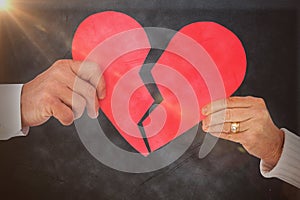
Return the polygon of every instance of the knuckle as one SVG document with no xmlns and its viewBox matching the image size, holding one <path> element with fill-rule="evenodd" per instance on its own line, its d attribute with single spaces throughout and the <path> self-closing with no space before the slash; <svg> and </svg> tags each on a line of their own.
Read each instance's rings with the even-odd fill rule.
<svg viewBox="0 0 300 200">
<path fill-rule="evenodd" d="M 66 64 L 66 61 L 64 60 L 59 60 L 55 62 L 52 67 L 53 71 L 53 72 L 57 72 L 60 68 Z"/>
<path fill-rule="evenodd" d="M 227 99 L 226 98 L 226 102 L 225 100 L 223 104 L 224 104 L 224 107 L 228 107 L 233 106 L 237 103 L 238 100 L 239 102 L 239 97 L 231 97 Z"/>
<path fill-rule="evenodd" d="M 245 98 L 250 102 L 252 102 L 252 104 L 264 104 L 264 99 L 258 97 L 248 96 Z"/>
<path fill-rule="evenodd" d="M 61 65 L 61 63 L 64 61 L 60 60 L 57 60 L 57 62 L 56 60 L 52 66 L 55 67 Z"/>
<path fill-rule="evenodd" d="M 61 65 L 56 65 L 58 66 L 54 69 L 53 73 L 56 75 L 61 75 L 59 76 L 66 74 L 67 70 L 67 65 L 65 64 L 59 64 Z"/>
<path fill-rule="evenodd" d="M 250 96 L 248 97 L 251 102 L 253 102 L 253 104 L 255 104 L 259 106 L 265 106 L 265 100 L 264 99 L 259 97 L 254 97 Z"/>
<path fill-rule="evenodd" d="M 226 113 L 226 119 L 229 120 L 232 118 L 232 111 L 230 109 L 226 109 L 225 115 Z"/>
<path fill-rule="evenodd" d="M 227 100 L 231 102 L 239 100 L 241 97 L 237 96 L 231 96 L 233 97 L 229 97 Z"/>
<path fill-rule="evenodd" d="M 228 104 L 234 101 L 234 97 L 231 97 L 227 98 L 225 102 Z"/>
<path fill-rule="evenodd" d="M 229 97 L 226 101 L 227 104 L 234 103 L 240 98 L 238 97 Z"/>
<path fill-rule="evenodd" d="M 95 88 L 91 86 L 89 86 L 86 88 L 86 92 L 87 98 L 90 98 L 88 99 L 93 100 L 95 96 L 96 92 Z"/>
<path fill-rule="evenodd" d="M 263 98 L 256 98 L 256 102 L 261 105 L 265 105 L 265 102 Z"/>
<path fill-rule="evenodd" d="M 57 60 L 54 64 L 54 66 L 64 66 L 70 63 L 70 60 L 64 59 L 60 59 L 62 60 Z"/>
<path fill-rule="evenodd" d="M 53 80 L 53 76 L 54 77 L 59 79 L 61 76 L 62 72 L 61 68 L 55 67 L 57 68 L 52 69 L 49 78 L 50 76 Z"/>
<path fill-rule="evenodd" d="M 65 74 L 70 66 L 71 65 L 71 61 L 69 60 L 60 60 L 58 61 L 57 61 L 54 63 L 52 73 L 57 74 L 55 75 L 59 74 L 57 75 Z"/>
<path fill-rule="evenodd" d="M 245 99 L 250 100 L 254 100 L 256 98 L 252 96 L 246 96 Z"/>
</svg>

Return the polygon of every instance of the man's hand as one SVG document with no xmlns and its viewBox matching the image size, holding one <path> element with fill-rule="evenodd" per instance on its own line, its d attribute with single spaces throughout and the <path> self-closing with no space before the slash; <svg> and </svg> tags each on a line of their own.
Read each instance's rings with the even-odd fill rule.
<svg viewBox="0 0 300 200">
<path fill-rule="evenodd" d="M 206 106 L 202 109 L 202 113 L 207 116 L 202 122 L 203 130 L 210 133 L 215 136 L 242 144 L 245 149 L 251 154 L 261 159 L 271 166 L 274 167 L 277 163 L 281 155 L 284 138 L 284 133 L 275 126 L 270 116 L 263 99 L 251 97 L 233 97 L 226 100 L 220 100 Z M 231 123 L 238 122 L 240 125 L 240 131 L 237 133 L 231 133 Z"/>
<path fill-rule="evenodd" d="M 99 105 L 97 100 L 105 98 L 105 84 L 104 80 L 101 76 L 100 68 L 95 63 L 84 63 L 84 65 L 81 69 L 82 62 L 67 60 L 60 60 L 55 63 L 46 71 L 38 76 L 33 80 L 23 86 L 21 98 L 21 104 L 22 126 L 25 127 L 37 126 L 43 124 L 52 116 L 59 120 L 64 125 L 71 125 L 75 119 L 81 118 L 86 106 L 88 114 L 91 118 L 96 118 L 98 114 Z"/>
</svg>

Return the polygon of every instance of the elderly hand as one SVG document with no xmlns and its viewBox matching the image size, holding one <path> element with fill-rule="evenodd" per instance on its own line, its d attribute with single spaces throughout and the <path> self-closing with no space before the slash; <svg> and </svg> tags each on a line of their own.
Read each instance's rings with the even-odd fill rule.
<svg viewBox="0 0 300 200">
<path fill-rule="evenodd" d="M 38 76 L 33 80 L 23 86 L 21 98 L 21 105 L 22 127 L 38 126 L 46 122 L 49 118 L 53 116 L 57 119 L 64 125 L 71 125 L 75 119 L 81 117 L 86 107 L 88 114 L 91 118 L 96 118 L 98 115 L 99 104 L 98 103 L 98 98 L 102 100 L 105 96 L 105 84 L 98 66 L 93 63 L 85 63 L 84 66 L 80 69 L 82 62 L 67 60 L 60 60 L 55 63 L 46 71 Z"/>
<path fill-rule="evenodd" d="M 207 116 L 202 122 L 202 127 L 205 132 L 208 132 L 214 136 L 242 144 L 245 149 L 251 154 L 261 159 L 269 165 L 273 167 L 276 165 L 281 155 L 284 138 L 284 133 L 275 126 L 270 116 L 263 99 L 251 97 L 233 97 L 225 100 L 220 100 L 206 106 L 202 109 L 202 113 Z M 236 122 L 239 123 L 239 132 L 233 133 L 231 129 L 231 124 Z"/>
</svg>

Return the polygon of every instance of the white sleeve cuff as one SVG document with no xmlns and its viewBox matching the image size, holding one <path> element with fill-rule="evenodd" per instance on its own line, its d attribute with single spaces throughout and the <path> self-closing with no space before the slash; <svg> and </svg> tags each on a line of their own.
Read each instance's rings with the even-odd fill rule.
<svg viewBox="0 0 300 200">
<path fill-rule="evenodd" d="M 23 85 L 21 84 L 9 84 L 7 85 L 0 85 L 0 136 L 0 140 L 7 140 L 13 137 L 20 136 L 25 136 L 27 135 L 29 131 L 29 127 L 25 128 L 22 129 L 21 120 L 21 93 Z"/>
<path fill-rule="evenodd" d="M 285 137 L 282 154 L 277 164 L 273 169 L 263 161 L 261 159 L 260 164 L 260 170 L 262 175 L 267 178 L 276 177 L 297 187 L 300 188 L 300 137 L 290 132 L 286 129 L 281 129 L 285 132 Z"/>
</svg>

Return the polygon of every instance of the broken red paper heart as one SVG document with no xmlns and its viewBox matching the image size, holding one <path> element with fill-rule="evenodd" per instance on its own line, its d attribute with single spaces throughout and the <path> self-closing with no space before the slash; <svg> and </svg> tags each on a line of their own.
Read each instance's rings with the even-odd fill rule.
<svg viewBox="0 0 300 200">
<path fill-rule="evenodd" d="M 139 152 L 145 156 L 165 145 L 190 129 L 203 119 L 200 111 L 203 106 L 215 100 L 228 97 L 234 93 L 243 81 L 246 69 L 246 56 L 242 44 L 235 34 L 226 28 L 214 22 L 198 22 L 187 25 L 173 35 L 167 46 L 154 64 L 145 62 L 151 56 L 151 52 L 154 47 L 150 43 L 147 33 L 136 20 L 123 13 L 111 11 L 91 15 L 81 23 L 74 36 L 72 48 L 73 59 L 97 62 L 103 71 L 103 75 L 106 82 L 106 98 L 98 103 L 103 112 L 127 142 Z"/>
</svg>

